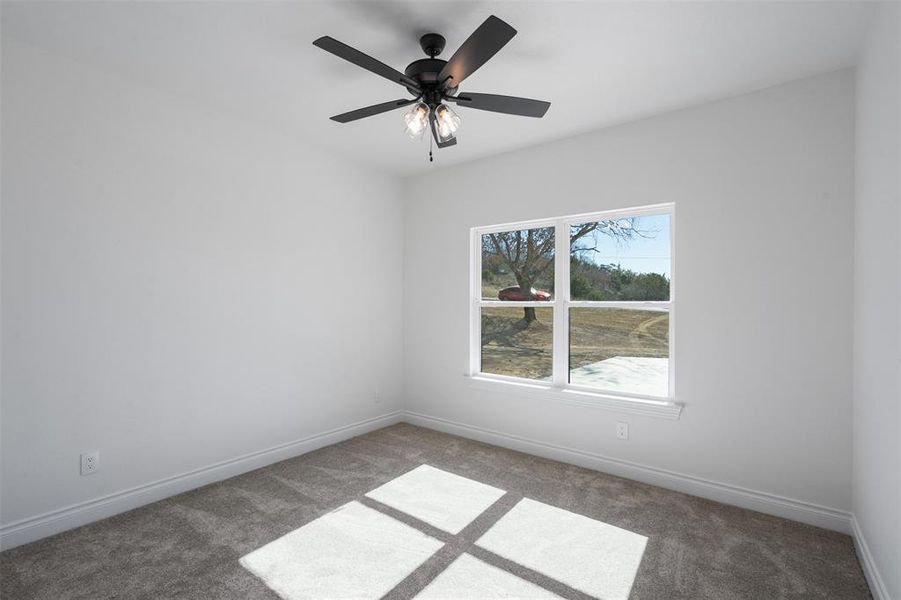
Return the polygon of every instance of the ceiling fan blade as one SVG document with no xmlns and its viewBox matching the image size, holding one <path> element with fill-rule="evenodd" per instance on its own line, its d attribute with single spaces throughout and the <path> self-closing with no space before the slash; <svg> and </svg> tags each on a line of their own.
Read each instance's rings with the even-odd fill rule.
<svg viewBox="0 0 901 600">
<path fill-rule="evenodd" d="M 479 68 L 493 56 L 517 34 L 516 30 L 502 20 L 492 15 L 482 23 L 458 49 L 442 69 L 438 77 L 438 81 L 445 81 L 446 78 L 451 77 L 445 84 L 445 88 L 456 88 L 467 77 Z"/>
<path fill-rule="evenodd" d="M 324 36 L 312 42 L 314 45 L 343 59 L 394 82 L 421 92 L 419 83 L 393 68 L 364 53 L 328 36 Z"/>
<path fill-rule="evenodd" d="M 459 106 L 488 111 L 514 115 L 540 118 L 544 116 L 550 106 L 550 102 L 518 97 L 491 94 L 471 93 L 459 93 L 456 97 L 448 97 L 447 99 L 456 102 Z"/>
<path fill-rule="evenodd" d="M 430 111 L 429 118 L 430 129 L 434 140 L 438 148 L 444 148 L 456 145 L 457 141 L 456 137 L 453 137 L 443 142 L 439 141 L 437 130 L 437 120 L 434 114 L 434 111 Z"/>
<path fill-rule="evenodd" d="M 345 123 L 387 112 L 417 102 L 419 98 L 403 99 L 391 101 L 358 109 L 330 117 L 334 121 L 341 123 Z"/>
</svg>

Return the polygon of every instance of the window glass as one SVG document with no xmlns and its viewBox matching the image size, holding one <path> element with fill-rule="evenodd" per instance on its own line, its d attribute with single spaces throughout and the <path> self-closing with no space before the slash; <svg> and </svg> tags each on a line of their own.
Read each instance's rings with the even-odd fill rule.
<svg viewBox="0 0 901 600">
<path fill-rule="evenodd" d="M 592 387 L 604 390 L 651 396 L 667 396 L 669 385 L 668 367 L 669 357 L 669 313 L 665 311 L 611 308 L 574 308 L 569 309 L 569 382 L 576 385 Z"/>
<path fill-rule="evenodd" d="M 549 381 L 553 371 L 553 309 L 549 307 L 526 308 L 518 307 L 481 307 L 481 372 L 509 376 Z"/>
<path fill-rule="evenodd" d="M 554 273 L 555 239 L 553 227 L 547 227 L 482 234 L 481 238 L 482 254 L 481 296 L 483 300 L 526 301 L 548 301 L 552 298 L 554 282 Z"/>
<path fill-rule="evenodd" d="M 670 300 L 671 261 L 670 214 L 662 214 L 594 221 L 570 226 L 570 296 L 572 300 L 603 301 L 666 301 Z"/>
</svg>

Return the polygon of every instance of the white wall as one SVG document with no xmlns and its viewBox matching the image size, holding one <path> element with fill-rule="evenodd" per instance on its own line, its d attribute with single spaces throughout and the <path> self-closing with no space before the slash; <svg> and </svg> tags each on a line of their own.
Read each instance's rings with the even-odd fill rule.
<svg viewBox="0 0 901 600">
<path fill-rule="evenodd" d="M 2 47 L 2 277 L 2 521 L 3 525 L 396 410 L 401 405 L 400 355 L 402 351 L 402 191 L 401 182 L 351 164 L 278 133 L 257 130 L 231 118 L 6 39 Z M 101 450 L 100 472 L 79 477 L 79 452 L 93 449 Z"/>
<path fill-rule="evenodd" d="M 425 175 L 408 181 L 406 207 L 405 295 L 405 374 L 408 410 L 527 439 L 811 503 L 841 512 L 851 509 L 851 394 L 853 74 L 841 71 Z M 677 401 L 686 404 L 680 421 L 669 421 L 474 389 L 464 377 L 468 359 L 469 228 L 475 226 L 659 203 L 675 202 Z M 631 439 L 625 443 L 614 438 L 616 420 L 629 421 Z"/>
<path fill-rule="evenodd" d="M 885 586 L 886 598 L 901 598 L 901 449 L 901 409 L 901 317 L 901 282 L 899 252 L 899 231 L 901 227 L 901 154 L 899 150 L 901 98 L 901 48 L 899 44 L 901 12 L 897 3 L 883 5 L 875 17 L 857 67 L 855 243 L 854 352 L 853 503 L 857 524 L 882 582 L 874 582 L 871 572 L 871 587 Z"/>
</svg>

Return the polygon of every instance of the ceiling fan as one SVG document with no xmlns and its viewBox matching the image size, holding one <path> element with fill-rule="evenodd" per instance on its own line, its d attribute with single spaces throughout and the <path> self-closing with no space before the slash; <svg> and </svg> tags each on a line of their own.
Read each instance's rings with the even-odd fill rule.
<svg viewBox="0 0 901 600">
<path fill-rule="evenodd" d="M 461 123 L 460 117 L 447 105 L 447 101 L 469 108 L 521 116 L 542 118 L 550 106 L 549 102 L 525 98 L 481 93 L 458 92 L 459 85 L 508 43 L 517 32 L 509 24 L 492 15 L 482 23 L 447 61 L 435 58 L 444 50 L 446 39 L 435 32 L 421 36 L 420 46 L 429 58 L 419 59 L 409 64 L 403 73 L 329 36 L 322 37 L 314 41 L 314 45 L 356 65 L 405 87 L 414 97 L 389 101 L 333 116 L 332 120 L 345 123 L 372 116 L 410 105 L 415 105 L 404 116 L 407 135 L 420 140 L 428 127 L 439 149 L 457 144 L 455 135 Z"/>
</svg>

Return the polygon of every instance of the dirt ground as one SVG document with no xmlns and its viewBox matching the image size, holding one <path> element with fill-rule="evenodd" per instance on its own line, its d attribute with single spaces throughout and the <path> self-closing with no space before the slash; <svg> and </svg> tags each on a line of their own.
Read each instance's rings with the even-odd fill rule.
<svg viewBox="0 0 901 600">
<path fill-rule="evenodd" d="M 668 357 L 668 313 L 655 311 L 618 309 L 580 309 L 570 309 L 570 365 L 573 369 L 615 356 Z M 482 372 L 542 380 L 550 378 L 552 373 L 553 308 L 536 308 L 537 320 L 526 327 L 522 320 L 523 308 L 492 307 L 482 309 Z"/>
</svg>

